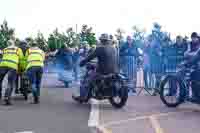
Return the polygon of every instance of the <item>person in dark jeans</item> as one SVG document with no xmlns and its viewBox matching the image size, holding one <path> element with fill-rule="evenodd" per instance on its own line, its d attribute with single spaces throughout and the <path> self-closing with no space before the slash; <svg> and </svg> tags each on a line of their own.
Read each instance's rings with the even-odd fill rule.
<svg viewBox="0 0 200 133">
<path fill-rule="evenodd" d="M 146 89 L 151 89 L 150 86 L 150 81 L 151 79 L 150 80 L 151 75 L 150 70 L 150 57 L 149 59 L 150 55 L 150 51 L 151 53 L 150 48 L 150 44 L 149 40 L 146 40 L 144 48 L 144 61 L 143 65 L 144 69 L 144 84 Z"/>
<path fill-rule="evenodd" d="M 44 62 L 45 58 L 45 54 L 39 47 L 38 49 L 37 45 L 35 41 L 32 45 L 32 47 L 27 50 L 26 54 L 27 64 L 26 69 L 26 73 L 30 81 L 32 91 L 34 99 L 33 103 L 36 104 L 38 104 L 40 101 L 40 93 L 41 83 L 43 72 Z"/>
<path fill-rule="evenodd" d="M 75 81 L 79 81 L 78 80 L 79 70 L 78 72 L 79 62 L 80 56 L 79 49 L 77 48 L 74 49 L 72 60 L 73 62 L 73 69 Z"/>
<path fill-rule="evenodd" d="M 32 89 L 36 88 L 36 90 L 35 90 L 37 94 L 38 98 L 40 95 L 41 82 L 43 73 L 43 68 L 41 67 L 33 66 L 35 67 L 31 67 L 31 68 L 27 70 L 27 76 L 28 76 L 30 81 L 32 84 Z M 33 101 L 36 103 L 40 102 L 38 100 L 39 99 L 34 99 L 37 101 Z"/>
<path fill-rule="evenodd" d="M 135 46 L 133 40 L 130 35 L 129 37 L 128 35 L 127 40 L 127 41 L 120 49 L 120 53 L 119 51 L 122 60 L 121 62 L 123 63 L 122 68 L 123 73 L 127 76 L 129 80 L 129 84 L 130 84 L 129 86 L 133 92 L 134 93 L 137 91 L 135 90 L 137 81 L 136 82 L 137 74 L 137 69 L 136 60 L 139 55 L 136 45 Z"/>
<path fill-rule="evenodd" d="M 155 75 L 155 77 L 156 81 L 153 95 L 157 95 L 158 92 L 159 94 L 159 86 L 163 72 L 164 72 L 164 65 L 163 54 L 163 50 L 161 46 L 161 42 L 160 41 L 156 39 L 152 39 L 151 46 L 150 59 L 150 63 L 151 73 Z"/>
<path fill-rule="evenodd" d="M 56 61 L 57 69 L 60 82 L 61 81 L 65 81 L 66 88 L 67 86 L 68 88 L 68 85 L 71 81 L 72 83 L 72 77 L 73 61 L 72 63 L 73 54 L 71 49 L 66 47 L 64 44 L 58 51 L 56 54 Z M 67 75 L 65 74 L 68 72 L 70 72 Z M 65 71 L 66 69 L 67 71 Z"/>
</svg>

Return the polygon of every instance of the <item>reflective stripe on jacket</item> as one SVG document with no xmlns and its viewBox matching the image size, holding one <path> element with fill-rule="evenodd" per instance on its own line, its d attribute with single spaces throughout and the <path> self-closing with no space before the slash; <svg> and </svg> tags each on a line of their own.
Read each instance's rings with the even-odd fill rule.
<svg viewBox="0 0 200 133">
<path fill-rule="evenodd" d="M 18 70 L 19 62 L 20 59 L 23 58 L 23 54 L 21 49 L 17 47 L 13 46 L 9 47 L 8 47 L 3 50 L 3 55 L 0 65 L 0 67 L 7 67 L 12 68 L 16 70 Z"/>
<path fill-rule="evenodd" d="M 36 47 L 34 48 L 29 48 L 26 53 L 27 64 L 26 69 L 26 70 L 30 68 L 30 67 L 37 66 L 42 67 L 44 66 L 44 62 L 45 56 L 44 52 L 40 49 Z"/>
</svg>

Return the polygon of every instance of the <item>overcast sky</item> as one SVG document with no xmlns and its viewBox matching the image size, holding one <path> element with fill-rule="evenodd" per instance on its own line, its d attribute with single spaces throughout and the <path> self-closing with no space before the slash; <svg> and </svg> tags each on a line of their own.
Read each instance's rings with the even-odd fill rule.
<svg viewBox="0 0 200 133">
<path fill-rule="evenodd" d="M 60 28 L 58 29 L 64 32 L 67 27 L 71 26 L 75 27 L 77 23 L 79 30 L 82 24 L 86 24 L 91 25 L 96 33 L 98 34 L 103 32 L 114 33 L 118 27 L 120 27 L 130 33 L 133 25 L 137 25 L 148 30 L 152 29 L 152 23 L 156 21 L 163 25 L 163 29 L 171 32 L 175 34 L 185 34 L 189 33 L 193 31 L 200 31 L 200 21 L 199 14 L 200 4 L 199 0 L 0 0 L 0 19 L 1 23 L 4 19 L 8 20 L 8 24 L 16 29 L 16 35 L 22 39 L 27 36 L 36 34 L 39 29 L 46 36 L 56 27 Z"/>
</svg>

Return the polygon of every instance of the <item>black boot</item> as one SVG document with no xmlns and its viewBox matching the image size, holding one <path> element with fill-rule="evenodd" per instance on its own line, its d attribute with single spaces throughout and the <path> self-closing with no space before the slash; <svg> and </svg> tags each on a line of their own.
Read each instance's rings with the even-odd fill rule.
<svg viewBox="0 0 200 133">
<path fill-rule="evenodd" d="M 39 104 L 40 102 L 39 97 L 37 96 L 35 97 L 34 98 L 34 104 Z"/>
<path fill-rule="evenodd" d="M 79 102 L 82 103 L 86 100 L 84 98 L 80 96 L 76 96 L 72 95 L 72 99 L 74 99 L 74 100 Z"/>
<path fill-rule="evenodd" d="M 39 104 L 40 100 L 39 102 L 39 96 L 35 93 L 37 92 L 33 92 L 33 104 Z"/>
<path fill-rule="evenodd" d="M 4 100 L 5 103 L 3 104 L 6 105 L 9 106 L 7 105 L 12 105 L 10 98 L 11 97 L 5 97 Z"/>
<path fill-rule="evenodd" d="M 19 94 L 20 90 L 21 89 L 15 89 L 15 94 Z"/>
<path fill-rule="evenodd" d="M 192 85 L 192 98 L 189 99 L 190 102 L 199 103 L 200 103 L 200 96 L 199 92 L 200 94 L 199 89 L 199 85 L 197 83 L 193 82 Z"/>
</svg>

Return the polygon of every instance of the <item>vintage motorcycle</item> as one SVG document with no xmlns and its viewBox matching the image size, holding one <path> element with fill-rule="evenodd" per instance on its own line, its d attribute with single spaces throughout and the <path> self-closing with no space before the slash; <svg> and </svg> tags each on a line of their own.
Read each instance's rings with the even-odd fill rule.
<svg viewBox="0 0 200 133">
<path fill-rule="evenodd" d="M 185 67 L 184 63 L 182 63 L 179 68 L 178 72 L 174 74 L 168 75 L 161 81 L 160 88 L 160 98 L 161 100 L 166 106 L 171 107 L 176 107 L 181 104 L 185 102 L 191 102 L 196 104 L 200 104 L 200 100 L 199 98 L 199 102 L 195 101 L 191 101 L 192 95 L 191 85 L 191 81 L 190 77 L 191 73 L 197 68 L 195 66 L 187 67 Z M 192 81 L 195 82 L 200 82 L 198 81 Z M 173 102 L 171 101 L 174 99 L 175 99 Z M 174 93 L 171 93 L 172 92 Z"/>
<path fill-rule="evenodd" d="M 126 85 L 126 83 L 127 79 L 121 74 L 115 74 L 101 75 L 96 77 L 93 82 L 89 81 L 89 76 L 94 73 L 96 73 L 96 63 L 91 63 L 91 62 L 86 64 L 86 71 L 81 81 L 80 86 L 81 87 L 88 87 L 87 91 L 88 89 L 87 95 L 84 101 L 77 101 L 80 103 L 86 103 L 92 98 L 99 100 L 103 100 L 108 99 L 111 104 L 116 108 L 122 108 L 126 104 L 128 97 L 128 88 Z"/>
</svg>

